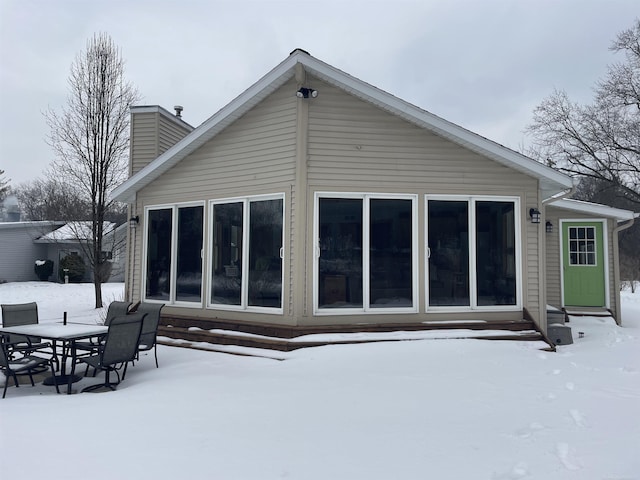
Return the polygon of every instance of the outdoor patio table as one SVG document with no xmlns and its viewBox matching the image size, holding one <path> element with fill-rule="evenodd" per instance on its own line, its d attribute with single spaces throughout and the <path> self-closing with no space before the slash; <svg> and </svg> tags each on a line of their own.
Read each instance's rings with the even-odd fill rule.
<svg viewBox="0 0 640 480">
<path fill-rule="evenodd" d="M 0 334 L 18 334 L 27 336 L 38 337 L 53 341 L 55 355 L 57 342 L 62 343 L 63 351 L 61 365 L 61 375 L 55 377 L 63 383 L 67 382 L 67 393 L 71 394 L 71 387 L 73 382 L 80 379 L 75 376 L 76 354 L 76 341 L 107 334 L 108 326 L 73 323 L 44 323 L 42 324 L 33 324 L 0 328 Z M 71 370 L 69 374 L 66 374 L 65 359 L 70 356 L 71 360 Z"/>
</svg>

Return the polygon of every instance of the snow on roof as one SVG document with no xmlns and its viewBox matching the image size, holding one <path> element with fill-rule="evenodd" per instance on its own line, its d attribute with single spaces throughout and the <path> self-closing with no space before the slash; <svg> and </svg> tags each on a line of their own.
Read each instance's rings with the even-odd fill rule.
<svg viewBox="0 0 640 480">
<path fill-rule="evenodd" d="M 296 75 L 297 69 L 302 69 L 305 73 L 315 77 L 395 115 L 507 166 L 539 179 L 543 196 L 548 197 L 572 187 L 572 179 L 567 176 L 528 157 L 459 126 L 396 97 L 311 56 L 303 50 L 297 48 L 281 63 L 185 137 L 114 190 L 111 195 L 114 199 L 125 202 L 132 202 L 136 192 L 150 183 L 208 141 Z"/>
<path fill-rule="evenodd" d="M 55 243 L 68 242 L 89 241 L 92 237 L 91 222 L 86 221 L 84 222 L 70 222 L 51 232 L 40 237 L 36 242 L 41 243 Z M 105 235 L 116 229 L 116 224 L 111 222 L 103 222 L 103 231 Z"/>
<path fill-rule="evenodd" d="M 636 213 L 632 211 L 612 207 L 605 205 L 589 202 L 572 199 L 560 199 L 549 203 L 550 206 L 556 207 L 577 212 L 592 214 L 596 216 L 614 217 L 619 222 L 628 221 L 640 217 L 640 213 Z"/>
</svg>

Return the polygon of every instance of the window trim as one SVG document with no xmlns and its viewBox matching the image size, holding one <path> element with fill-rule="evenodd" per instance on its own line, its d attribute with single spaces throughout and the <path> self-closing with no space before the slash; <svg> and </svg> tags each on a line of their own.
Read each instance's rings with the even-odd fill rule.
<svg viewBox="0 0 640 480">
<path fill-rule="evenodd" d="M 216 199 L 212 199 L 208 201 L 209 210 L 207 214 L 208 229 L 207 227 L 208 238 L 206 249 L 206 265 L 205 308 L 212 310 L 257 313 L 277 314 L 282 315 L 284 311 L 285 297 L 285 263 L 287 250 L 285 241 L 287 236 L 286 197 L 284 192 L 277 193 L 231 197 Z M 249 257 L 249 243 L 248 238 L 250 231 L 249 225 L 250 217 L 250 202 L 269 201 L 270 200 L 282 200 L 282 223 L 281 258 L 282 262 L 281 277 L 281 307 L 274 307 L 252 306 L 248 304 L 248 282 L 243 280 L 249 278 L 249 262 L 244 260 Z M 214 225 L 213 217 L 215 205 L 231 204 L 229 203 L 243 203 L 243 209 L 242 278 L 240 305 L 219 304 L 211 302 L 211 291 L 213 268 L 212 263 L 213 257 L 214 235 L 213 231 Z"/>
<path fill-rule="evenodd" d="M 312 246 L 313 250 L 312 284 L 313 292 L 312 296 L 314 316 L 363 315 L 405 314 L 418 313 L 420 304 L 419 271 L 419 258 L 418 251 L 419 247 L 418 232 L 419 228 L 418 217 L 419 194 L 405 193 L 351 192 L 337 192 L 319 191 L 314 193 L 313 234 Z M 363 272 L 363 308 L 319 308 L 319 260 L 320 256 L 319 233 L 319 203 L 322 198 L 359 199 L 363 201 Z M 409 307 L 372 308 L 369 304 L 370 298 L 370 255 L 369 248 L 364 248 L 365 245 L 370 247 L 370 199 L 397 200 L 411 200 L 412 218 L 412 236 L 411 240 L 412 250 L 412 285 L 413 305 Z"/>
<path fill-rule="evenodd" d="M 518 196 L 466 195 L 448 195 L 426 194 L 424 200 L 424 284 L 425 312 L 445 312 L 458 313 L 476 311 L 518 311 L 523 309 L 523 286 L 524 280 L 522 276 L 522 223 L 521 200 Z M 429 257 L 429 200 L 441 201 L 455 201 L 466 202 L 468 206 L 469 256 L 469 291 L 470 301 L 468 306 L 430 306 L 429 301 Z M 492 305 L 478 306 L 477 301 L 477 254 L 476 207 L 476 202 L 510 202 L 514 203 L 515 257 L 516 301 L 513 305 Z"/>
<path fill-rule="evenodd" d="M 196 201 L 192 202 L 183 202 L 153 205 L 144 206 L 144 230 L 143 255 L 140 298 L 149 303 L 164 303 L 168 306 L 184 307 L 191 308 L 202 308 L 204 303 L 203 294 L 205 290 L 204 248 L 206 239 L 205 237 L 206 231 L 206 205 L 204 201 Z M 200 302 L 176 301 L 177 261 L 177 246 L 178 230 L 176 226 L 178 211 L 181 208 L 196 207 L 200 205 L 203 209 L 202 242 L 203 247 L 201 251 L 201 285 Z M 166 210 L 171 209 L 171 221 L 172 228 L 171 235 L 170 288 L 168 300 L 151 299 L 146 297 L 147 277 L 148 248 L 149 234 L 149 212 L 156 210 Z"/>
</svg>

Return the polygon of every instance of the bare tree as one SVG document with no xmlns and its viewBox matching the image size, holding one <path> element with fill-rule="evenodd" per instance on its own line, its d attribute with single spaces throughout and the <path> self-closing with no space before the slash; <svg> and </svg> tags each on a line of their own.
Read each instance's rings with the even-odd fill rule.
<svg viewBox="0 0 640 480">
<path fill-rule="evenodd" d="M 2 178 L 5 172 L 3 172 L 5 171 L 0 169 L 0 202 L 3 201 L 5 197 L 6 197 L 10 190 L 9 180 Z"/>
<path fill-rule="evenodd" d="M 90 219 L 90 206 L 80 193 L 76 191 L 71 185 L 65 184 L 54 175 L 48 175 L 47 177 L 19 185 L 14 190 L 26 219 L 34 221 L 51 220 L 78 221 Z"/>
<path fill-rule="evenodd" d="M 535 110 L 532 124 L 527 129 L 533 139 L 530 155 L 549 165 L 567 173 L 604 181 L 611 185 L 613 191 L 635 204 L 640 204 L 640 20 L 636 20 L 633 27 L 620 33 L 611 46 L 611 51 L 624 54 L 624 62 L 611 65 L 605 78 L 596 84 L 593 104 L 581 105 L 571 101 L 565 92 L 558 90 L 544 100 Z"/>
<path fill-rule="evenodd" d="M 583 177 L 577 187 L 574 196 L 577 199 L 599 203 L 622 209 L 633 210 L 637 205 L 618 192 L 617 187 L 608 182 L 598 179 Z M 640 222 L 635 222 L 631 227 L 623 230 L 619 234 L 620 276 L 623 281 L 628 281 L 633 291 L 635 285 L 634 280 L 640 279 L 640 256 L 638 253 L 638 245 L 640 245 Z"/>
<path fill-rule="evenodd" d="M 50 109 L 45 115 L 50 128 L 49 142 L 57 155 L 52 167 L 65 185 L 73 185 L 90 205 L 91 243 L 89 258 L 94 274 L 95 302 L 96 309 L 102 306 L 101 284 L 108 278 L 108 264 L 102 252 L 105 215 L 110 206 L 109 192 L 124 180 L 127 172 L 126 160 L 129 142 L 129 107 L 139 99 L 138 90 L 124 79 L 124 61 L 119 50 L 108 34 L 101 33 L 93 36 L 87 43 L 86 50 L 78 54 L 71 67 L 67 105 L 59 113 Z"/>
</svg>

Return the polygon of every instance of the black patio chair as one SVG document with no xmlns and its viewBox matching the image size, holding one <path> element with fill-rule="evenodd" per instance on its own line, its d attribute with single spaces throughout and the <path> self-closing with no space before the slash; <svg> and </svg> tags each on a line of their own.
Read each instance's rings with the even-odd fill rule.
<svg viewBox="0 0 640 480">
<path fill-rule="evenodd" d="M 105 326 L 109 326 L 113 319 L 119 316 L 127 315 L 132 302 L 120 301 L 112 301 L 109 305 L 104 323 Z M 93 338 L 87 341 L 78 341 L 75 345 L 77 350 L 85 351 L 88 353 L 83 353 L 80 355 L 85 355 L 97 352 L 100 345 L 104 340 L 103 336 L 98 338 Z"/>
<path fill-rule="evenodd" d="M 97 354 L 85 357 L 81 357 L 77 360 L 85 363 L 96 370 L 105 370 L 105 383 L 92 385 L 82 390 L 83 392 L 96 390 L 102 388 L 108 388 L 114 391 L 121 380 L 118 371 L 123 368 L 123 380 L 126 373 L 127 364 L 135 359 L 143 321 L 146 316 L 145 312 L 126 315 L 116 316 L 110 323 L 104 342 L 99 347 Z M 110 382 L 110 372 L 115 372 L 118 378 L 116 383 Z"/>
<path fill-rule="evenodd" d="M 10 358 L 7 352 L 7 345 L 5 342 L 5 337 L 0 338 L 0 369 L 5 377 L 3 393 L 2 399 L 5 399 L 10 377 L 12 378 L 17 389 L 19 386 L 18 375 L 28 374 L 32 385 L 35 386 L 33 377 L 33 373 L 38 373 L 42 371 L 42 367 L 46 366 L 50 367 L 57 393 L 60 393 L 55 374 L 54 367 L 54 363 L 51 358 L 45 358 L 33 355 L 25 355 L 15 358 Z"/>
<path fill-rule="evenodd" d="M 36 302 L 19 304 L 1 304 L 3 326 L 8 327 L 35 324 L 39 324 L 37 306 Z M 11 359 L 16 351 L 25 354 L 29 354 L 47 349 L 51 349 L 52 355 L 54 352 L 51 343 L 41 341 L 40 337 L 28 337 L 23 335 L 7 334 L 5 336 L 7 354 Z"/>
<path fill-rule="evenodd" d="M 157 346 L 156 341 L 158 328 L 160 319 L 161 311 L 165 304 L 161 304 L 142 302 L 137 306 L 136 313 L 145 313 L 146 315 L 144 320 L 136 359 L 139 360 L 139 352 L 144 351 L 154 350 L 154 354 L 156 366 L 158 369 Z"/>
</svg>

